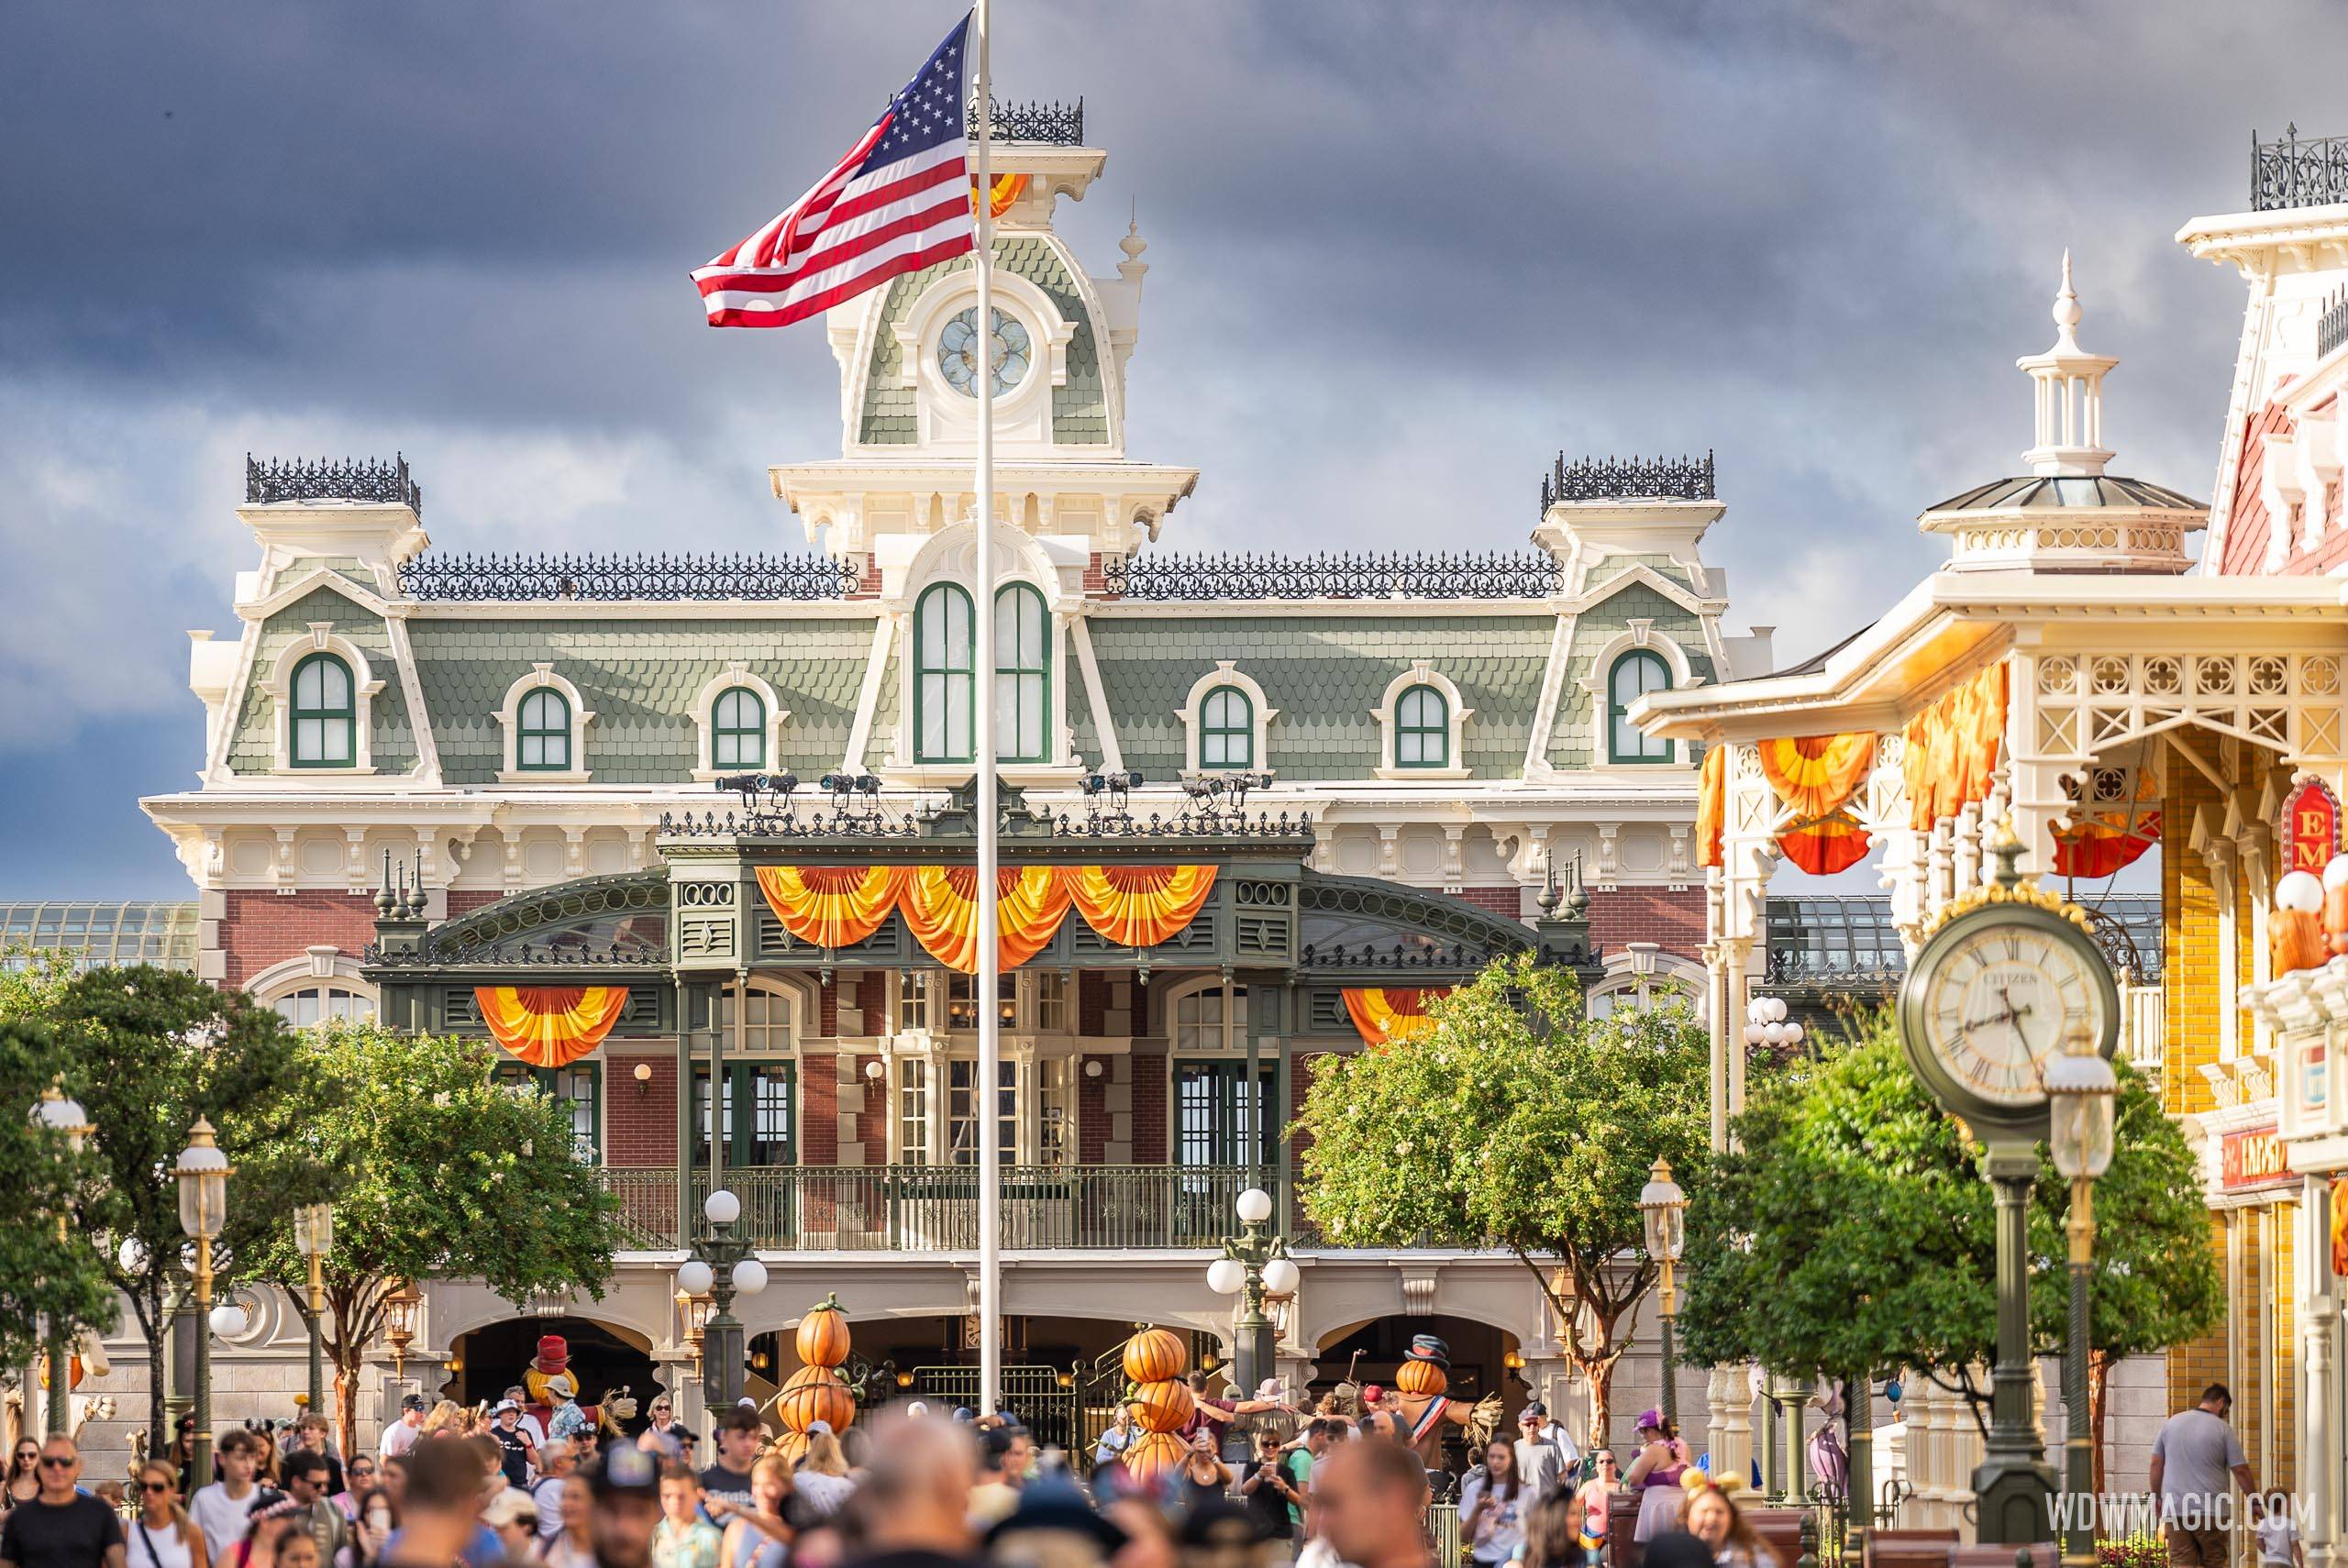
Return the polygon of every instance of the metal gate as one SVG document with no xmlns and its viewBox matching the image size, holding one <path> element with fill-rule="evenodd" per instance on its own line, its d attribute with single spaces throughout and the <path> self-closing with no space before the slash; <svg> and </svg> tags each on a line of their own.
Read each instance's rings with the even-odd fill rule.
<svg viewBox="0 0 2348 1568">
<path fill-rule="evenodd" d="M 1057 1447 L 1074 1454 L 1082 1437 L 1078 1419 L 1078 1397 L 1073 1376 L 1050 1366 L 1019 1365 L 1001 1368 L 1001 1405 L 1028 1429 L 1037 1447 Z M 936 1405 L 975 1408 L 979 1399 L 980 1370 L 977 1366 L 936 1365 L 914 1368 L 911 1397 Z"/>
</svg>

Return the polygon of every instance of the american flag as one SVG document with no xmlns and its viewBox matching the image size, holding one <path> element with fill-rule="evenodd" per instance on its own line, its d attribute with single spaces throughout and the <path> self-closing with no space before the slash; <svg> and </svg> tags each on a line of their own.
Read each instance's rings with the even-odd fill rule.
<svg viewBox="0 0 2348 1568">
<path fill-rule="evenodd" d="M 843 160 L 795 204 L 692 274 L 713 326 L 781 326 L 810 317 L 896 276 L 975 248 L 965 119 L 966 16 Z"/>
</svg>

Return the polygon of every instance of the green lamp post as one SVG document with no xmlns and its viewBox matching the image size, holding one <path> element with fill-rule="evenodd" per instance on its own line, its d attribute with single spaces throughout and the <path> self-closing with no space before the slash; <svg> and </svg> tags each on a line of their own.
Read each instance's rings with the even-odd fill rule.
<svg viewBox="0 0 2348 1568">
<path fill-rule="evenodd" d="M 2049 1149 L 2057 1172 L 2071 1183 L 2068 1220 L 2068 1320 L 2063 1378 L 2066 1427 L 2065 1485 L 2074 1502 L 2064 1557 L 2066 1568 L 2092 1568 L 2098 1558 L 2094 1522 L 2079 1507 L 2094 1492 L 2094 1454 L 2089 1407 L 2088 1361 L 2091 1352 L 2089 1301 L 2095 1228 L 2092 1210 L 2092 1186 L 2109 1168 L 2114 1152 L 2117 1077 L 2110 1064 L 2096 1053 L 2082 1021 L 2075 1020 L 2066 1038 L 2066 1052 L 2046 1071 L 2046 1087 L 2050 1106 Z"/>
<path fill-rule="evenodd" d="M 1674 1269 L 1684 1250 L 1684 1217 L 1688 1200 L 1682 1188 L 1674 1181 L 1668 1161 L 1658 1156 L 1651 1169 L 1650 1180 L 1643 1188 L 1638 1200 L 1644 1222 L 1646 1253 L 1659 1265 L 1658 1314 L 1661 1357 L 1661 1414 L 1667 1423 L 1677 1421 L 1674 1330 L 1676 1309 Z"/>
<path fill-rule="evenodd" d="M 2099 1056 L 2107 1059 L 2118 1043 L 2117 983 L 2080 911 L 2021 878 L 2016 865 L 2024 849 L 2007 823 L 1988 850 L 2000 865 L 1993 881 L 1963 896 L 1939 913 L 1900 986 L 1896 1013 L 1908 1061 L 1944 1110 L 1962 1118 L 1987 1148 L 1983 1170 L 1993 1187 L 1996 1223 L 1997 1347 L 1985 1459 L 1974 1473 L 1977 1539 L 1984 1545 L 2018 1545 L 2050 1540 L 2055 1474 L 2045 1460 L 2032 1410 L 2035 1378 L 2029 1335 L 2027 1199 L 2039 1168 L 2038 1143 L 2050 1133 L 2048 1077 L 2073 1034 L 2084 1035 Z"/>
</svg>

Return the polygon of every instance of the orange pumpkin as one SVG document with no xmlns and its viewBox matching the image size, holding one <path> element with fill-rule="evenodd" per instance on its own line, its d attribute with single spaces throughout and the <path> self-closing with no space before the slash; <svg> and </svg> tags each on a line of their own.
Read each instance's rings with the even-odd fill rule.
<svg viewBox="0 0 2348 1568">
<path fill-rule="evenodd" d="M 1128 1379 L 1140 1386 L 1180 1377 L 1187 1368 L 1188 1352 L 1180 1337 L 1164 1329 L 1147 1329 L 1135 1333 L 1126 1342 L 1123 1356 L 1123 1368 Z"/>
<path fill-rule="evenodd" d="M 1447 1389 L 1447 1373 L 1442 1365 L 1432 1361 L 1417 1359 L 1406 1359 L 1399 1365 L 1395 1377 L 1396 1387 L 1406 1393 L 1428 1396 L 1442 1395 Z"/>
<path fill-rule="evenodd" d="M 847 1320 L 834 1294 L 803 1316 L 796 1331 L 795 1346 L 801 1361 L 810 1367 L 835 1367 L 845 1361 L 849 1352 L 850 1339 Z"/>
<path fill-rule="evenodd" d="M 1122 1455 L 1124 1466 L 1135 1480 L 1146 1483 L 1182 1464 L 1189 1452 L 1188 1446 L 1169 1432 L 1145 1432 L 1131 1443 Z"/>
<path fill-rule="evenodd" d="M 1146 1432 L 1173 1432 L 1186 1423 L 1196 1410 L 1196 1400 L 1186 1383 L 1176 1378 L 1139 1385 L 1130 1404 L 1135 1420 Z"/>
<path fill-rule="evenodd" d="M 773 1451 L 781 1455 L 786 1463 L 795 1466 L 804 1457 L 811 1441 L 806 1433 L 787 1430 L 774 1441 Z"/>
<path fill-rule="evenodd" d="M 2274 972 L 2279 976 L 2322 965 L 2329 954 L 2318 913 L 2276 910 L 2270 919 Z"/>
<path fill-rule="evenodd" d="M 856 1409 L 854 1398 L 837 1374 L 827 1367 L 809 1366 L 792 1374 L 775 1401 L 778 1415 L 787 1430 L 803 1434 L 817 1419 L 827 1422 L 836 1432 L 845 1430 L 852 1421 Z"/>
</svg>

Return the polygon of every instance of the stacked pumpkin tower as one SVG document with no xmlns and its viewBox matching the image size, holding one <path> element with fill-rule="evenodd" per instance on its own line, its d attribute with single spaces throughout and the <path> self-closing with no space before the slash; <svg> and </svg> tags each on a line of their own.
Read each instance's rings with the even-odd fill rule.
<svg viewBox="0 0 2348 1568">
<path fill-rule="evenodd" d="M 1140 1330 L 1125 1342 L 1122 1366 L 1132 1386 L 1127 1398 L 1135 1422 L 1143 1431 L 1122 1454 L 1123 1464 L 1136 1480 L 1150 1481 L 1182 1463 L 1187 1449 L 1175 1434 L 1193 1415 L 1197 1403 L 1183 1377 L 1187 1368 L 1188 1352 L 1180 1335 L 1160 1328 Z"/>
<path fill-rule="evenodd" d="M 846 1318 L 834 1294 L 803 1316 L 796 1331 L 795 1348 L 804 1365 L 791 1375 L 775 1399 L 776 1413 L 786 1431 L 778 1444 L 787 1459 L 795 1463 L 807 1451 L 811 1428 L 820 1419 L 835 1433 L 845 1432 L 856 1415 L 856 1400 L 837 1369 L 849 1354 L 850 1338 Z"/>
</svg>

